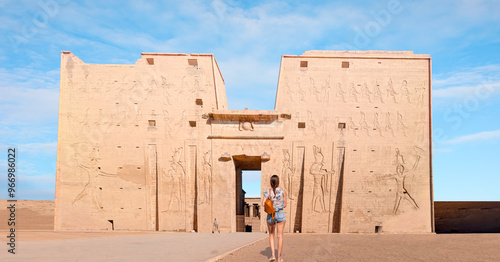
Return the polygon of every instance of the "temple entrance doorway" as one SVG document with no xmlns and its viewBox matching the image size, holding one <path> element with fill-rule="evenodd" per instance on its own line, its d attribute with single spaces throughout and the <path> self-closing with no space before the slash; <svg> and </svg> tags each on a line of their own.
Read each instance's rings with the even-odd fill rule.
<svg viewBox="0 0 500 262">
<path fill-rule="evenodd" d="M 236 209 L 236 232 L 259 232 L 260 226 L 260 218 L 259 209 L 261 182 L 261 157 L 259 156 L 233 155 L 233 159 L 235 166 L 235 173 L 236 177 L 235 181 Z M 249 197 L 246 197 L 247 193 Z"/>
</svg>

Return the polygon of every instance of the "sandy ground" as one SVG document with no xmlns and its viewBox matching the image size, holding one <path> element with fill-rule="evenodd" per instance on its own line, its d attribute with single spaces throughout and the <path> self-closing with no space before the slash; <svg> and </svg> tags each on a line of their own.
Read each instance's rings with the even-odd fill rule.
<svg viewBox="0 0 500 262">
<path fill-rule="evenodd" d="M 107 232 L 101 231 L 90 232 L 74 231 L 29 231 L 19 230 L 17 235 L 17 239 L 22 242 L 27 241 L 39 241 L 62 240 L 79 239 L 99 237 L 116 237 L 132 235 L 139 235 L 158 234 L 155 232 L 138 232 L 132 231 L 128 232 L 122 231 Z M 9 234 L 6 230 L 4 234 Z"/>
<path fill-rule="evenodd" d="M 1 238 L 0 261 L 188 261 L 213 261 L 217 258 L 223 257 L 218 261 L 267 261 L 271 254 L 267 235 L 262 233 L 243 233 L 221 234 L 197 233 L 135 232 L 114 231 L 94 232 L 53 231 L 54 219 L 54 201 L 19 200 L 16 204 L 16 233 L 16 255 L 7 252 L 6 237 Z M 500 234 L 285 234 L 283 255 L 284 261 L 500 261 Z M 440 208 L 442 214 L 436 218 L 436 229 L 448 227 L 455 230 L 484 228 L 498 228 L 498 202 L 486 206 L 459 208 L 465 203 L 444 203 L 454 210 Z M 0 235 L 7 236 L 9 209 L 0 208 Z M 8 206 L 7 200 L 0 200 L 0 206 Z"/>
<path fill-rule="evenodd" d="M 18 200 L 15 202 L 16 210 L 15 214 L 16 216 L 16 230 L 54 230 L 54 215 L 55 205 L 53 200 Z M 10 212 L 7 208 L 12 202 L 8 202 L 4 199 L 0 199 L 0 230 L 6 230 L 10 229 L 7 223 L 7 219 L 9 218 Z"/>
<path fill-rule="evenodd" d="M 283 261 L 417 261 L 500 261 L 500 234 L 424 234 L 418 235 L 400 234 L 285 234 L 284 238 Z M 267 238 L 232 253 L 217 261 L 231 262 L 236 261 L 241 262 L 268 261 L 271 255 L 268 238 Z"/>
<path fill-rule="evenodd" d="M 223 233 L 219 234 L 203 233 L 177 233 L 155 232 L 61 232 L 39 231 L 20 231 L 16 236 L 16 254 L 8 253 L 7 238 L 0 243 L 0 261 L 44 261 L 57 262 L 80 261 L 186 261 L 201 262 L 216 258 L 228 252 L 266 237 L 265 233 Z M 7 235 L 7 231 L 0 231 L 0 235 Z"/>
<path fill-rule="evenodd" d="M 21 231 L 17 233 L 16 255 L 8 254 L 6 246 L 0 250 L 0 261 L 170 261 L 213 261 L 218 257 L 220 262 L 243 261 L 241 262 L 267 261 L 271 254 L 267 235 L 262 233 L 227 233 L 223 234 L 197 233 L 119 232 L 62 232 L 40 231 Z M 284 261 L 481 261 L 500 261 L 500 234 L 285 234 L 283 256 Z M 7 234 L 7 231 L 0 231 L 0 234 Z"/>
</svg>

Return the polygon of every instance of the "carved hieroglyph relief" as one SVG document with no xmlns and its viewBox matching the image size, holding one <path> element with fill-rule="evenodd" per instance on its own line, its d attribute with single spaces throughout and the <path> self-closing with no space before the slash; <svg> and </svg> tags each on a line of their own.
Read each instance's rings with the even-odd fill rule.
<svg viewBox="0 0 500 262">
<path fill-rule="evenodd" d="M 414 99 L 416 106 L 422 106 L 424 105 L 426 88 L 426 81 L 423 81 L 421 86 L 416 88 L 415 93 L 415 99 Z"/>
<path fill-rule="evenodd" d="M 403 103 L 407 103 L 411 104 L 412 102 L 411 100 L 412 94 L 409 89 L 408 84 L 409 83 L 405 80 L 403 80 L 402 85 L 400 91 L 401 89 L 401 97 L 400 101 Z"/>
<path fill-rule="evenodd" d="M 421 112 L 423 113 L 420 113 L 420 117 L 419 121 L 416 122 L 417 132 L 417 141 L 420 142 L 424 142 L 426 123 L 426 116 L 425 112 Z"/>
<path fill-rule="evenodd" d="M 354 84 L 355 83 L 350 83 L 349 88 L 349 99 L 350 101 L 359 102 L 358 99 L 358 98 L 359 90 L 358 92 Z"/>
<path fill-rule="evenodd" d="M 314 182 L 313 191 L 312 207 L 314 212 L 327 212 L 325 205 L 325 199 L 329 191 L 329 182 L 328 176 L 331 174 L 335 174 L 333 170 L 329 171 L 323 168 L 324 162 L 323 164 L 324 156 L 322 152 L 321 153 L 321 148 L 314 145 L 313 150 L 315 161 L 311 166 L 309 171 L 311 175 L 313 175 Z"/>
<path fill-rule="evenodd" d="M 359 128 L 355 123 L 352 118 L 352 117 L 347 118 L 349 119 L 347 126 L 350 131 L 352 131 L 352 133 L 356 136 L 358 135 L 357 132 Z"/>
<path fill-rule="evenodd" d="M 323 96 L 323 106 L 328 106 L 330 103 L 330 98 L 331 90 L 332 88 L 330 84 L 330 80 L 331 76 L 328 76 L 325 81 L 322 87 L 323 91 L 324 91 Z"/>
<path fill-rule="evenodd" d="M 395 90 L 392 81 L 392 79 L 390 79 L 386 89 L 386 101 L 390 101 L 396 103 L 398 103 L 397 98 L 398 97 L 396 97 L 398 93 Z"/>
<path fill-rule="evenodd" d="M 370 130 L 371 128 L 367 123 L 366 119 L 365 114 L 364 112 L 360 112 L 360 119 L 359 123 L 360 125 L 360 129 L 365 131 L 368 137 L 369 135 L 370 137 Z"/>
<path fill-rule="evenodd" d="M 86 174 L 87 180 L 85 184 L 79 194 L 72 200 L 72 205 L 79 201 L 83 198 L 87 196 L 90 198 L 92 204 L 96 210 L 101 211 L 101 205 L 100 200 L 97 193 L 97 185 L 96 185 L 98 177 L 113 177 L 117 174 L 113 174 L 102 171 L 99 165 L 99 162 L 101 159 L 99 151 L 99 145 L 94 145 L 88 157 L 80 155 L 77 149 L 80 143 L 75 143 L 73 147 L 75 151 L 74 155 L 75 161 L 82 173 Z M 88 158 L 88 164 L 82 163 L 82 158 Z M 85 143 L 87 142 L 80 142 Z"/>
<path fill-rule="evenodd" d="M 310 78 L 309 93 L 315 96 L 317 102 L 321 102 L 323 98 L 322 95 L 321 90 L 319 90 L 315 83 L 313 78 L 311 76 Z"/>
<path fill-rule="evenodd" d="M 203 169 L 201 181 L 201 187 L 202 191 L 200 195 L 200 204 L 210 204 L 211 200 L 211 187 L 212 167 L 211 152 L 210 150 L 206 152 L 205 152 L 203 156 Z"/>
<path fill-rule="evenodd" d="M 182 82 L 180 86 L 179 93 L 189 92 L 188 87 L 187 78 L 186 80 L 187 76 L 185 74 L 182 78 Z"/>
<path fill-rule="evenodd" d="M 337 85 L 336 92 L 336 96 L 341 98 L 341 100 L 345 103 L 347 102 L 346 97 L 346 92 L 344 91 L 340 82 L 338 82 Z"/>
<path fill-rule="evenodd" d="M 373 93 L 374 97 L 373 101 L 381 101 L 379 102 L 384 103 L 383 94 L 380 88 L 380 85 L 377 79 L 376 81 Z"/>
<path fill-rule="evenodd" d="M 323 136 L 326 132 L 324 123 L 325 122 L 320 119 L 319 119 L 316 121 L 315 122 L 311 111 L 309 109 L 307 112 L 307 120 L 308 130 L 310 130 L 312 135 L 319 137 Z"/>
<path fill-rule="evenodd" d="M 376 111 L 374 114 L 373 126 L 373 130 L 379 134 L 379 135 L 383 137 L 385 135 L 383 135 L 381 126 L 379 120 L 379 115 Z"/>
<path fill-rule="evenodd" d="M 424 151 L 418 147 L 413 147 L 413 154 L 415 159 L 414 163 L 410 168 L 410 164 L 405 161 L 405 157 L 403 156 L 398 148 L 395 149 L 396 155 L 396 161 L 395 159 L 396 168 L 395 173 L 379 176 L 379 178 L 390 178 L 396 180 L 396 198 L 394 203 L 393 212 L 396 215 L 398 211 L 402 200 L 405 200 L 411 204 L 415 209 L 420 209 L 412 193 L 408 189 L 408 185 L 406 181 L 407 176 L 415 171 L 418 166 L 420 160 L 422 156 L 421 155 Z"/>
<path fill-rule="evenodd" d="M 186 110 L 183 110 L 181 114 L 181 115 L 180 119 L 176 122 L 172 128 L 173 132 L 173 134 L 177 134 L 181 131 L 183 127 L 187 125 L 188 121 L 187 117 Z"/>
<path fill-rule="evenodd" d="M 244 121 L 240 121 L 239 124 L 239 131 L 254 131 L 254 123 L 252 122 Z"/>
<path fill-rule="evenodd" d="M 386 119 L 382 122 L 379 115 L 383 112 L 378 111 L 374 112 L 373 118 L 367 118 L 365 112 L 360 111 L 359 117 L 347 117 L 346 129 L 348 133 L 358 137 L 360 133 L 369 137 L 378 133 L 378 135 L 382 137 L 391 136 L 396 136 L 396 135 L 405 137 L 409 135 L 408 131 L 411 129 L 405 121 L 402 112 L 396 112 L 396 118 L 393 117 L 390 112 L 384 113 Z M 413 129 L 415 132 L 409 134 L 415 135 L 416 141 L 421 141 L 424 139 L 425 129 L 427 122 L 425 113 L 421 113 L 416 121 Z M 314 133 L 318 136 L 322 135 L 326 130 L 323 125 L 312 120 L 308 120 L 309 129 L 316 132 Z M 335 117 L 333 122 L 334 132 L 337 132 L 339 122 L 339 118 Z M 395 126 L 394 128 L 393 121 L 395 121 Z M 342 134 L 342 129 L 339 130 Z M 312 119 L 309 116 L 308 119 Z M 372 123 L 373 125 L 367 124 Z"/>
<path fill-rule="evenodd" d="M 384 129 L 386 133 L 389 132 L 391 132 L 391 134 L 393 137 L 395 136 L 394 131 L 392 125 L 391 119 L 391 115 L 389 111 L 388 113 L 387 111 L 385 121 L 384 125 L 385 123 L 385 127 Z"/>
<path fill-rule="evenodd" d="M 362 98 L 363 98 L 370 103 L 372 103 L 371 95 L 373 94 L 369 89 L 369 88 L 366 82 L 362 85 L 361 94 L 362 94 Z"/>
<path fill-rule="evenodd" d="M 178 211 L 182 210 L 183 202 L 183 187 L 185 184 L 186 178 L 186 174 L 184 165 L 181 160 L 182 152 L 183 148 L 179 146 L 175 151 L 172 156 L 172 160 L 170 162 L 170 169 L 167 174 L 163 173 L 164 177 L 168 183 L 168 188 L 170 188 L 169 196 L 167 200 L 168 203 L 166 211 L 172 210 L 174 211 Z"/>
<path fill-rule="evenodd" d="M 407 127 L 404 123 L 402 114 L 398 112 L 397 115 L 397 128 L 398 132 L 403 134 L 406 138 L 407 135 L 406 130 L 407 132 Z"/>
<path fill-rule="evenodd" d="M 296 90 L 298 94 L 299 98 L 298 100 L 301 101 L 306 102 L 307 92 L 307 91 L 303 85 L 302 86 L 300 77 L 297 77 L 296 80 Z"/>
<path fill-rule="evenodd" d="M 172 104 L 171 100 L 172 102 L 173 85 L 172 83 L 168 83 L 167 79 L 165 76 L 161 76 L 161 86 L 163 91 L 163 95 L 164 103 L 168 105 L 170 105 Z"/>
<path fill-rule="evenodd" d="M 283 149 L 283 158 L 282 175 L 282 179 L 284 182 L 284 188 L 287 193 L 288 191 L 288 195 L 291 200 L 293 200 L 294 193 L 293 190 L 294 173 L 293 171 L 291 157 L 289 152 L 288 149 Z"/>
</svg>

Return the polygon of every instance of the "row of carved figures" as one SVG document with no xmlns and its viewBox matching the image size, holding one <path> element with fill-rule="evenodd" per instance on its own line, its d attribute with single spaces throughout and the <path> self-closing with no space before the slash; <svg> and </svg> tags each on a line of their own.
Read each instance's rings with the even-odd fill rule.
<svg viewBox="0 0 500 262">
<path fill-rule="evenodd" d="M 71 92 L 80 99 L 89 99 L 94 100 L 102 96 L 98 94 L 106 93 L 114 91 L 116 100 L 130 99 L 136 101 L 140 101 L 160 95 L 166 104 L 170 105 L 177 102 L 178 98 L 194 94 L 201 95 L 213 89 L 213 85 L 211 79 L 203 80 L 206 78 L 196 75 L 191 77 L 186 75 L 182 76 L 180 80 L 174 81 L 164 76 L 157 77 L 153 76 L 148 79 L 127 80 L 125 75 L 121 81 L 103 81 L 102 79 L 92 80 L 87 74 L 83 82 L 74 83 L 72 78 L 69 78 L 68 86 L 73 89 L 75 86 L 80 93 Z"/>
<path fill-rule="evenodd" d="M 183 127 L 188 127 L 188 119 L 186 110 L 184 110 L 174 118 L 167 110 L 163 110 L 160 114 L 153 110 L 148 114 L 142 114 L 141 108 L 125 107 L 119 107 L 114 109 L 111 115 L 104 114 L 103 109 L 97 109 L 97 115 L 95 112 L 91 112 L 91 108 L 87 108 L 84 114 L 80 115 L 76 115 L 70 112 L 66 113 L 66 118 L 70 126 L 71 132 L 86 132 L 91 126 L 96 127 L 103 132 L 118 132 L 124 128 L 144 126 L 148 125 L 150 120 L 156 121 L 160 119 L 165 123 L 166 132 L 166 136 L 172 138 L 181 131 Z M 196 110 L 194 120 L 199 121 L 201 117 L 198 111 Z"/>
<path fill-rule="evenodd" d="M 369 120 L 365 113 L 361 111 L 358 115 L 348 117 L 346 122 L 341 122 L 338 116 L 333 121 L 334 126 L 333 130 L 343 135 L 352 134 L 355 136 L 362 134 L 369 136 L 377 135 L 383 137 L 394 137 L 398 135 L 406 137 L 410 131 L 410 130 L 415 129 L 417 134 L 417 141 L 423 141 L 425 133 L 426 121 L 426 116 L 422 112 L 419 119 L 412 123 L 405 120 L 402 113 L 398 112 L 375 112 Z M 306 126 L 309 131 L 304 131 L 306 136 L 309 132 L 312 134 L 319 137 L 326 135 L 327 129 L 327 121 L 320 119 L 314 120 L 311 111 L 308 111 L 308 116 L 306 121 L 307 125 Z"/>
<path fill-rule="evenodd" d="M 408 81 L 403 79 L 401 83 L 394 83 L 390 78 L 387 83 L 380 84 L 378 80 L 372 84 L 365 83 L 361 84 L 356 84 L 352 82 L 347 84 L 338 83 L 332 83 L 331 76 L 328 76 L 321 84 L 317 84 L 315 78 L 309 77 L 308 84 L 303 84 L 304 80 L 297 76 L 295 81 L 292 85 L 287 77 L 284 77 L 284 81 L 283 85 L 285 94 L 289 96 L 292 102 L 318 102 L 324 106 L 329 105 L 333 102 L 341 102 L 346 103 L 350 102 L 359 103 L 365 102 L 370 103 L 402 103 L 413 104 L 416 106 L 423 106 L 427 97 L 426 90 L 427 88 L 426 81 L 418 82 L 409 86 Z"/>
</svg>

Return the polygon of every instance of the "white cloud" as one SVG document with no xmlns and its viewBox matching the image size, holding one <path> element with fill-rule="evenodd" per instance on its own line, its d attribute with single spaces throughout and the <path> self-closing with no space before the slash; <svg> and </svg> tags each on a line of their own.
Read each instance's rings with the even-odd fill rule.
<svg viewBox="0 0 500 262">
<path fill-rule="evenodd" d="M 461 136 L 456 138 L 444 141 L 443 143 L 448 144 L 458 144 L 470 142 L 483 141 L 488 141 L 498 139 L 500 138 L 500 130 L 495 130 L 497 131 L 486 131 L 468 135 Z"/>
<path fill-rule="evenodd" d="M 57 123 L 59 103 L 59 75 L 58 70 L 45 71 L 22 68 L 8 69 L 0 68 L 0 92 L 3 96 L 0 96 L 0 111 L 3 112 L 0 117 L 0 122 L 3 126 L 0 130 L 6 131 L 11 128 L 16 129 L 16 126 L 31 126 L 39 124 Z M 38 132 L 41 130 L 32 130 Z"/>
<path fill-rule="evenodd" d="M 40 142 L 41 143 L 34 142 L 36 143 L 30 143 L 14 145 L 0 145 L 1 150 L 2 149 L 6 149 L 13 146 L 16 147 L 19 154 L 23 156 L 23 158 L 27 156 L 34 157 L 40 156 L 44 156 L 55 157 L 57 153 L 57 142 L 48 142 L 44 143 Z"/>
<path fill-rule="evenodd" d="M 453 72 L 434 76 L 433 83 L 433 98 L 462 98 L 475 97 L 481 100 L 486 100 L 498 94 L 500 89 L 500 65 L 496 64 L 491 65 L 481 66 L 463 69 L 457 72 Z"/>
<path fill-rule="evenodd" d="M 472 85 L 480 83 L 490 82 L 496 80 L 500 80 L 500 64 L 493 64 L 489 65 L 481 66 L 469 68 L 465 68 L 457 72 L 450 72 L 450 73 L 434 75 L 433 86 L 438 89 L 453 86 L 460 85 Z"/>
<path fill-rule="evenodd" d="M 26 144 L 18 145 L 19 150 L 25 154 L 27 154 L 33 156 L 51 156 L 55 157 L 57 153 L 57 142 L 50 142 L 46 143 L 30 143 Z"/>
<path fill-rule="evenodd" d="M 10 88 L 13 90 L 20 87 L 26 88 L 37 89 L 43 88 L 44 89 L 59 89 L 59 69 L 51 69 L 47 71 L 33 69 L 25 67 L 26 68 L 16 68 L 10 69 L 4 68 L 0 68 L 0 87 L 6 88 Z M 1 96 L 0 101 L 13 100 L 13 99 L 7 96 Z"/>
<path fill-rule="evenodd" d="M 59 90 L 55 89 L 35 89 L 11 86 L 9 87 L 0 87 L 0 93 L 4 94 L 0 100 L 0 111 L 3 112 L 0 118 L 0 122 L 2 125 L 13 126 L 17 125 L 28 126 L 38 123 L 45 123 L 49 122 L 56 123 L 58 118 L 59 98 Z"/>
<path fill-rule="evenodd" d="M 473 86 L 457 86 L 441 89 L 433 90 L 432 94 L 433 98 L 465 98 L 475 96 L 482 100 L 488 99 L 492 97 L 497 94 L 500 89 L 500 81 L 495 83 L 489 84 L 480 84 Z"/>
</svg>

